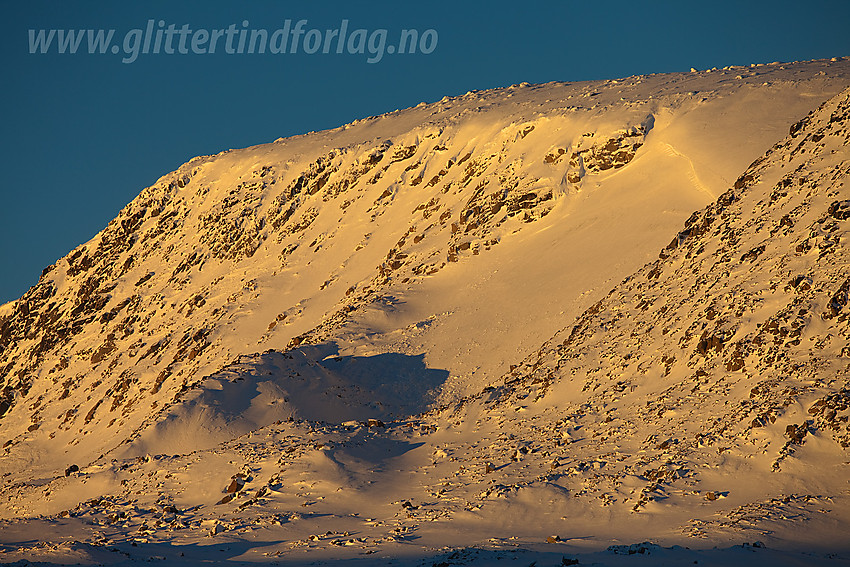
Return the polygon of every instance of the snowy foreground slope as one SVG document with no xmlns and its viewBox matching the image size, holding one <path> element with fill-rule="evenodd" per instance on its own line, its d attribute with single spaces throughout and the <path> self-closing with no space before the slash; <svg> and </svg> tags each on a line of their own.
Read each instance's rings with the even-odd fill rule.
<svg viewBox="0 0 850 567">
<path fill-rule="evenodd" d="M 144 191 L 99 235 L 54 264 L 22 299 L 0 308 L 0 475 L 0 561 L 95 563 L 242 561 L 299 564 L 343 559 L 358 564 L 632 564 L 649 556 L 654 563 L 850 564 L 850 426 L 847 229 L 850 218 L 850 60 L 743 67 L 585 83 L 526 85 L 473 93 L 321 132 L 193 160 Z"/>
</svg>

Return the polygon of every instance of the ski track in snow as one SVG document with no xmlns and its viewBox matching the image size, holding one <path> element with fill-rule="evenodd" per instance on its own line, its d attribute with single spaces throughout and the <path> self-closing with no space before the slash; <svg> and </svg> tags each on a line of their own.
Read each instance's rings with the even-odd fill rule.
<svg viewBox="0 0 850 567">
<path fill-rule="evenodd" d="M 668 155 L 683 159 L 687 162 L 690 169 L 688 173 L 688 180 L 692 183 L 694 187 L 707 194 L 711 199 L 715 199 L 718 195 L 714 195 L 708 187 L 702 183 L 697 174 L 693 162 L 688 157 L 677 151 L 670 143 L 665 143 L 664 147 Z"/>
</svg>

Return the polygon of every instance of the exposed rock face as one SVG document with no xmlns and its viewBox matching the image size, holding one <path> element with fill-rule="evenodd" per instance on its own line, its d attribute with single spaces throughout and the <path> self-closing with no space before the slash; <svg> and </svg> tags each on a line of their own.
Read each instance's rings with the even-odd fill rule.
<svg viewBox="0 0 850 567">
<path fill-rule="evenodd" d="M 568 180 L 573 183 L 577 183 L 588 173 L 596 173 L 612 169 L 618 169 L 629 163 L 635 156 L 639 148 L 643 145 L 647 130 L 646 125 L 640 125 L 616 134 L 606 140 L 581 149 L 584 144 L 579 144 L 579 148 L 575 149 L 570 157 L 570 170 L 568 174 Z M 592 138 L 593 134 L 585 134 L 585 138 Z M 649 124 L 653 122 L 650 115 Z"/>
</svg>

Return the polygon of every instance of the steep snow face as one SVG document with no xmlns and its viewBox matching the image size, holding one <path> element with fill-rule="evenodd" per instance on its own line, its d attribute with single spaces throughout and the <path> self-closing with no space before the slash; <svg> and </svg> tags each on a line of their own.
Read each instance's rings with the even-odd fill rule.
<svg viewBox="0 0 850 567">
<path fill-rule="evenodd" d="M 423 410 L 433 403 L 449 403 L 477 391 L 604 295 L 614 284 L 646 262 L 690 213 L 722 193 L 744 167 L 810 108 L 848 84 L 848 61 L 826 61 L 572 84 L 526 85 L 474 93 L 322 132 L 192 160 L 141 193 L 100 234 L 46 270 L 40 283 L 1 315 L 0 439 L 4 440 L 4 469 L 22 480 L 38 470 L 49 475 L 73 462 L 88 462 L 102 454 L 189 447 L 173 439 L 190 439 L 199 426 L 217 432 L 203 442 L 218 443 L 248 429 L 288 416 L 343 421 L 355 407 L 383 420 Z M 243 356 L 251 357 L 249 376 L 270 371 L 274 378 L 244 401 L 257 419 L 243 421 L 217 397 Z M 355 380 L 336 358 L 362 369 L 379 360 L 379 378 Z M 314 396 L 294 396 L 306 374 L 325 384 Z M 382 355 L 398 355 L 393 364 L 383 364 Z M 412 369 L 398 377 L 393 365 Z M 280 362 L 285 353 L 299 364 Z"/>
<path fill-rule="evenodd" d="M 542 473 L 542 457 L 524 460 L 531 469 L 513 489 L 552 483 L 574 495 L 567 515 L 599 505 L 639 534 L 644 515 L 653 517 L 651 537 L 675 539 L 676 535 L 718 540 L 739 535 L 770 536 L 785 542 L 840 546 L 850 525 L 846 474 L 850 441 L 850 258 L 847 247 L 850 217 L 850 90 L 846 90 L 791 127 L 789 135 L 756 161 L 712 205 L 692 215 L 655 261 L 634 273 L 505 377 L 505 385 L 474 398 L 462 417 L 455 413 L 451 420 L 495 422 L 490 431 L 509 430 L 552 463 L 550 473 Z M 507 443 L 486 458 L 506 463 L 515 449 Z M 806 530 L 793 518 L 806 518 Z M 591 511 L 591 523 L 601 516 Z"/>
</svg>

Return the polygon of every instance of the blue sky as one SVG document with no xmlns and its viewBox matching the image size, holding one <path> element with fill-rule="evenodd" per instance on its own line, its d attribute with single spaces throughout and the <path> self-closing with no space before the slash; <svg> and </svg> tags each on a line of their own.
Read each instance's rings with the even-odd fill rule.
<svg viewBox="0 0 850 567">
<path fill-rule="evenodd" d="M 0 98 L 3 116 L 0 143 L 0 303 L 17 298 L 37 281 L 41 270 L 94 235 L 145 187 L 192 157 L 257 144 L 308 131 L 331 128 L 356 119 L 475 90 L 531 82 L 587 80 L 760 62 L 804 60 L 850 55 L 850 2 L 839 0 L 723 2 L 497 2 L 218 2 L 32 2 L 3 2 L 0 39 L 3 81 Z M 128 65 L 125 52 L 88 55 L 85 44 L 77 54 L 30 54 L 28 29 L 114 29 L 113 43 L 123 49 L 125 35 L 152 20 L 192 31 L 222 29 L 248 21 L 248 29 L 278 30 L 287 21 L 308 20 L 303 29 L 336 29 L 347 19 L 349 29 L 387 30 L 386 46 L 396 41 L 402 29 L 436 30 L 437 43 L 430 54 L 384 55 L 380 62 L 368 64 L 369 53 L 314 53 L 256 54 L 201 53 L 141 54 Z"/>
</svg>

